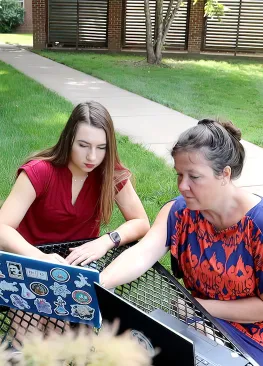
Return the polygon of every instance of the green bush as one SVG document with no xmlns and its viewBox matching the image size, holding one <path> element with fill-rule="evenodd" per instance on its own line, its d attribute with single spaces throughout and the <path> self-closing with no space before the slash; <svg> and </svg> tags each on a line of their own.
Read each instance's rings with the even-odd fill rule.
<svg viewBox="0 0 263 366">
<path fill-rule="evenodd" d="M 19 2 L 16 0 L 0 0 L 0 33 L 10 33 L 19 25 L 23 23 L 24 19 L 24 10 L 21 6 Z"/>
</svg>

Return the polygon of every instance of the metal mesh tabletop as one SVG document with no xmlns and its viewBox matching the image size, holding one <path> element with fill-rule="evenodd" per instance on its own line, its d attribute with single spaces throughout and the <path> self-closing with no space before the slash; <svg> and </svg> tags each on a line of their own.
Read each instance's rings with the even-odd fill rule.
<svg viewBox="0 0 263 366">
<path fill-rule="evenodd" d="M 210 338 L 238 353 L 246 354 L 231 338 L 217 321 L 209 314 L 205 310 L 191 295 L 158 261 L 154 266 L 147 271 L 144 275 L 128 284 L 122 285 L 114 289 L 114 292 L 147 313 L 149 313 L 158 308 L 187 323 L 197 330 L 202 332 Z M 54 326 L 62 332 L 66 329 L 66 323 L 56 319 L 51 319 L 47 317 L 41 317 L 41 322 L 37 314 L 31 314 L 1 306 L 0 323 L 0 335 L 3 340 L 8 339 L 11 343 L 17 336 L 17 331 L 18 327 L 24 334 L 29 331 L 37 327 L 45 332 Z M 57 253 L 64 257 L 68 256 L 70 247 L 76 247 L 88 241 L 80 241 L 43 245 L 38 247 L 45 253 Z M 100 272 L 108 265 L 123 251 L 128 248 L 124 246 L 119 248 L 110 250 L 105 256 L 93 264 Z"/>
</svg>

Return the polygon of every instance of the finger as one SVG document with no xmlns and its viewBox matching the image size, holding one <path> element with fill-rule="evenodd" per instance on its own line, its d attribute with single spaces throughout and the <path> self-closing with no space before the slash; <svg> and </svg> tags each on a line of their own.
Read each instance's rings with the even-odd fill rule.
<svg viewBox="0 0 263 366">
<path fill-rule="evenodd" d="M 62 257 L 56 254 L 54 255 L 53 256 L 54 260 L 58 263 L 60 263 L 67 264 L 66 260 Z"/>
<path fill-rule="evenodd" d="M 84 265 L 88 264 L 97 259 L 98 258 L 94 255 L 92 256 L 91 256 L 82 262 L 81 261 L 81 266 L 86 266 Z"/>
<path fill-rule="evenodd" d="M 81 253 L 78 252 L 74 252 L 74 254 L 72 254 L 67 257 L 66 258 L 67 263 L 72 264 L 73 264 L 74 261 L 81 256 Z"/>
<path fill-rule="evenodd" d="M 71 261 L 75 259 L 81 255 L 81 252 L 79 251 L 73 251 L 75 252 L 71 252 L 66 258 L 67 261 Z"/>
<path fill-rule="evenodd" d="M 90 254 L 84 253 L 86 254 L 83 254 L 76 259 L 72 262 L 72 265 L 77 265 L 81 263 L 86 260 L 89 260 L 90 257 L 94 255 L 94 253 L 88 253 Z"/>
</svg>

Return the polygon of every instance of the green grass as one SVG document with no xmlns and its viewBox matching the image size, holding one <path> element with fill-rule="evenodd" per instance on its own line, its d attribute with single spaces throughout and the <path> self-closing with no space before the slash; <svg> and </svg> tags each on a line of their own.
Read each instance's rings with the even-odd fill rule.
<svg viewBox="0 0 263 366">
<path fill-rule="evenodd" d="M 66 122 L 73 107 L 69 102 L 4 63 L 0 62 L 0 76 L 1 80 L 0 89 L 0 128 L 1 132 L 0 139 L 1 152 L 0 159 L 1 168 L 0 195 L 0 200 L 5 200 L 14 182 L 16 170 L 19 166 L 30 153 L 52 145 L 56 142 L 63 127 Z M 121 159 L 126 166 L 131 170 L 135 177 L 136 190 L 142 201 L 151 222 L 152 222 L 163 204 L 177 195 L 175 175 L 173 169 L 165 164 L 163 160 L 159 158 L 139 145 L 131 143 L 128 137 L 117 135 L 118 148 Z M 103 231 L 113 229 L 120 225 L 124 220 L 116 207 L 109 227 Z M 168 259 L 163 262 L 167 265 Z"/>
<path fill-rule="evenodd" d="M 192 59 L 186 56 L 163 60 L 164 64 L 160 67 L 147 65 L 140 56 L 124 55 L 97 54 L 93 53 L 43 51 L 39 54 L 101 79 L 167 106 L 192 117 L 199 119 L 206 117 L 217 117 L 231 120 L 241 129 L 243 138 L 263 147 L 263 69 L 262 60 L 256 59 L 250 60 L 246 59 L 228 58 L 221 60 L 211 60 L 200 57 Z"/>
<path fill-rule="evenodd" d="M 33 46 L 33 35 L 31 34 L 16 34 L 14 33 L 10 34 L 0 33 L 0 44 L 2 43 L 19 45 L 24 46 Z"/>
</svg>

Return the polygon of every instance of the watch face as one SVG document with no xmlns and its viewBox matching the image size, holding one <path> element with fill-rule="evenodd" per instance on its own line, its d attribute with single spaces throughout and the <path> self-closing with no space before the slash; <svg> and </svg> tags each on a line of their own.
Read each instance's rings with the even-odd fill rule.
<svg viewBox="0 0 263 366">
<path fill-rule="evenodd" d="M 117 232 L 114 232 L 110 233 L 110 235 L 114 243 L 119 244 L 121 240 L 120 236 Z"/>
</svg>

